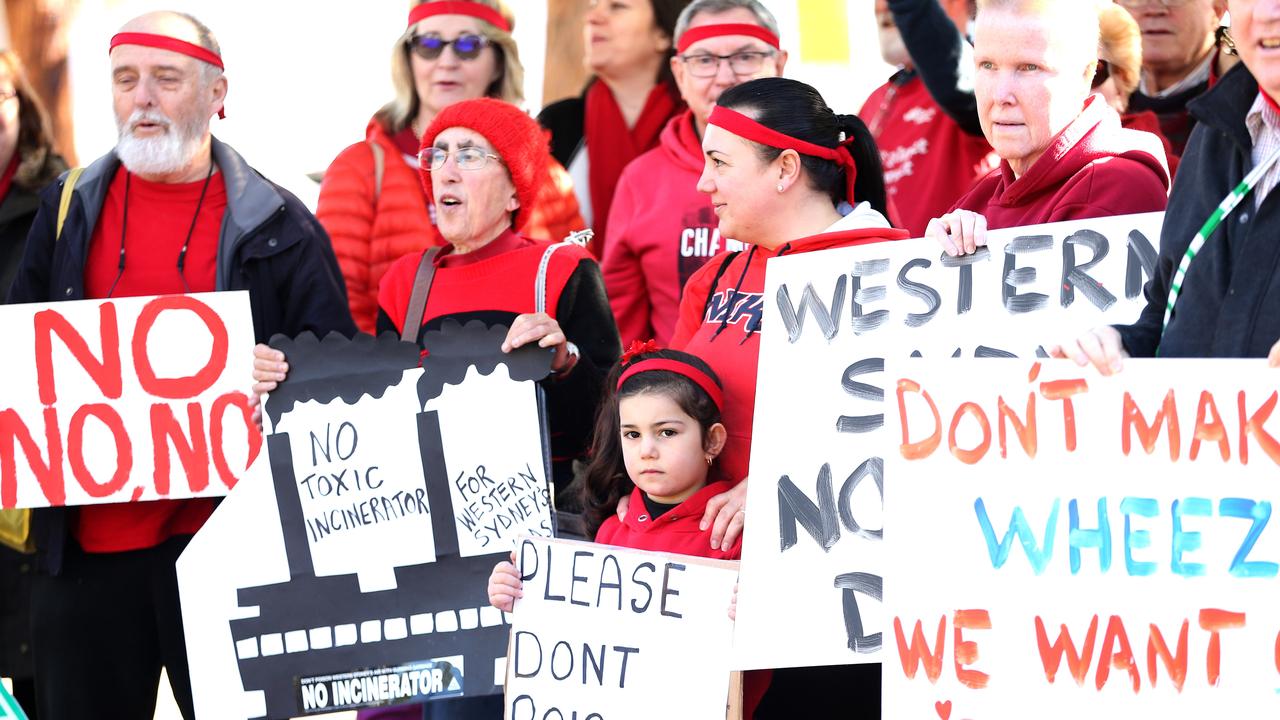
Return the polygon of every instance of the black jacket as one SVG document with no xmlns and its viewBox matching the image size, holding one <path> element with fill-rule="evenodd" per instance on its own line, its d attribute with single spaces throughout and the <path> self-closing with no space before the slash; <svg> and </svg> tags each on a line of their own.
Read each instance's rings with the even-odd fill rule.
<svg viewBox="0 0 1280 720">
<path fill-rule="evenodd" d="M 308 330 L 322 336 L 333 330 L 352 336 L 356 330 L 347 305 L 345 286 L 326 232 L 306 207 L 293 195 L 262 177 L 235 151 L 215 138 L 212 144 L 213 158 L 224 178 L 228 204 L 220 234 L 216 274 L 216 290 L 249 290 L 255 336 L 261 343 L 277 332 L 292 336 Z M 88 165 L 75 187 L 61 237 L 55 238 L 57 213 L 65 175 L 41 192 L 40 207 L 29 236 L 23 260 L 9 294 L 10 303 L 43 302 L 84 299 L 85 264 L 93 231 L 109 186 L 120 164 L 113 152 Z M 68 526 L 68 514 L 65 508 L 50 508 L 33 512 L 33 532 L 36 538 L 41 569 L 51 573 L 59 572 Z"/>
<path fill-rule="evenodd" d="M 0 545 L 0 617 L 0 676 L 29 680 L 33 673 L 30 638 L 29 602 L 33 558 Z M 56 155 L 49 154 L 40 168 L 30 180 L 31 186 L 24 185 L 17 178 L 0 204 L 0 298 L 7 292 L 22 258 L 27 236 L 39 206 L 38 186 L 53 180 L 66 164 Z"/>
<path fill-rule="evenodd" d="M 1209 92 L 1188 106 L 1198 122 L 1188 144 L 1171 193 L 1162 231 L 1160 251 L 1155 273 L 1144 289 L 1148 304 L 1136 324 L 1118 327 L 1127 351 L 1137 357 L 1163 357 L 1264 358 L 1280 336 L 1280 193 L 1273 189 L 1258 206 L 1251 193 L 1226 217 L 1191 263 L 1169 325 L 1162 337 L 1161 328 L 1171 279 L 1192 238 L 1228 192 L 1238 185 L 1253 165 L 1251 158 L 1252 142 L 1244 118 L 1258 95 L 1258 84 L 1243 64 L 1226 74 Z"/>
</svg>

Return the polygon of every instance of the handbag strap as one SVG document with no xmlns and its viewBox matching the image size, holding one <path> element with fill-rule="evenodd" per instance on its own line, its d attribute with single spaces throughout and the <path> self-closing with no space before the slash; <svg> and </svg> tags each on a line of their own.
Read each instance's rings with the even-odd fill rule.
<svg viewBox="0 0 1280 720">
<path fill-rule="evenodd" d="M 433 261 L 439 252 L 440 247 L 433 247 L 426 250 L 423 254 L 416 272 L 412 289 L 402 328 L 401 340 L 416 343 L 418 334 L 421 327 L 427 301 L 436 269 Z"/>
</svg>

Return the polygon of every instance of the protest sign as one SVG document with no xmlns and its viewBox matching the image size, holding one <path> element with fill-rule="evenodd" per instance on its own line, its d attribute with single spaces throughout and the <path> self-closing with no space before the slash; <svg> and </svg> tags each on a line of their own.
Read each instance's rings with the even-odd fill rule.
<svg viewBox="0 0 1280 720">
<path fill-rule="evenodd" d="M 421 369 L 418 347 L 388 334 L 381 337 L 272 339 L 289 360 L 289 377 L 265 402 L 270 476 L 246 483 L 214 514 L 178 564 L 197 712 L 201 718 L 285 718 L 365 706 L 500 693 L 507 638 L 506 619 L 487 603 L 486 584 L 492 565 L 511 551 L 519 533 L 551 535 L 548 446 L 538 380 L 550 373 L 551 351 L 531 346 L 506 354 L 499 349 L 508 328 L 473 321 L 465 326 L 450 321 L 425 336 Z"/>
<path fill-rule="evenodd" d="M 886 624 L 882 595 L 886 568 L 883 548 L 882 495 L 888 478 L 882 460 L 889 443 L 884 431 L 885 358 L 919 355 L 930 358 L 1035 356 L 1043 353 L 1042 345 L 1100 324 L 1135 320 L 1142 306 L 1142 283 L 1153 273 L 1162 214 L 1146 214 L 992 231 L 987 246 L 974 255 L 949 259 L 931 239 L 889 242 L 770 259 L 767 272 L 738 617 L 735 633 L 735 664 L 744 668 L 879 662 Z"/>
<path fill-rule="evenodd" d="M 253 330 L 247 291 L 3 306 L 0 310 L 0 331 L 11 349 L 3 355 L 4 399 L 0 403 L 0 508 L 32 508 L 225 495 L 259 451 L 262 439 L 251 421 L 246 389 L 252 366 Z"/>
<path fill-rule="evenodd" d="M 524 593 L 515 603 L 507 671 L 505 720 L 539 720 L 550 717 L 589 720 L 666 717 L 725 718 L 731 672 L 732 623 L 726 614 L 737 574 L 737 563 L 562 540 L 526 538 L 520 541 L 517 557 Z"/>
<path fill-rule="evenodd" d="M 886 605 L 892 612 L 883 671 L 886 718 L 1152 717 L 1275 717 L 1280 709 L 1280 614 L 1275 603 L 1280 537 L 1270 515 L 1280 496 L 1280 417 L 1275 417 L 1277 374 L 1261 360 L 1129 360 L 1120 374 L 1107 378 L 1067 361 L 1004 360 L 979 362 L 906 359 L 888 364 L 886 426 L 895 446 L 887 456 L 885 501 Z"/>
</svg>

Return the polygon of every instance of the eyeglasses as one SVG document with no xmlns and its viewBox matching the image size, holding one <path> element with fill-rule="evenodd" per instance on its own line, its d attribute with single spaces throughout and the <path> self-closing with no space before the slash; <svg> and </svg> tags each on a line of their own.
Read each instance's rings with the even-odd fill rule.
<svg viewBox="0 0 1280 720">
<path fill-rule="evenodd" d="M 490 158 L 502 162 L 500 157 L 479 147 L 470 146 L 456 149 L 452 152 L 433 147 L 421 149 L 418 158 L 420 168 L 437 171 L 443 168 L 448 158 L 452 155 L 458 168 L 469 171 L 480 170 L 486 166 Z"/>
<path fill-rule="evenodd" d="M 1143 7 L 1149 4 L 1154 4 L 1162 6 L 1165 8 L 1179 7 L 1187 4 L 1191 0 L 1116 0 L 1117 3 L 1125 8 L 1134 9 Z"/>
<path fill-rule="evenodd" d="M 469 34 L 463 34 L 452 40 L 445 40 L 436 34 L 418 35 L 408 38 L 405 42 L 412 51 L 424 60 L 434 60 L 440 57 L 446 46 L 452 45 L 455 55 L 462 60 L 475 60 L 487 45 L 491 42 L 485 35 Z"/>
<path fill-rule="evenodd" d="M 1099 59 L 1096 64 L 1096 68 L 1091 87 L 1096 90 L 1108 80 L 1111 76 L 1111 71 L 1109 62 L 1105 60 Z"/>
<path fill-rule="evenodd" d="M 750 75 L 759 72 L 765 59 L 773 56 L 773 52 L 749 51 L 744 51 L 728 55 L 716 55 L 708 53 L 702 53 L 680 56 L 692 76 L 701 78 L 712 77 L 718 73 L 721 62 L 728 61 L 731 69 L 736 75 Z"/>
</svg>

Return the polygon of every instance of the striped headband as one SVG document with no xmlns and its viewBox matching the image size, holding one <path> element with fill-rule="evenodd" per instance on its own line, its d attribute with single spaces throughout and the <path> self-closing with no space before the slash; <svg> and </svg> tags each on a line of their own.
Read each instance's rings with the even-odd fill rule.
<svg viewBox="0 0 1280 720">
<path fill-rule="evenodd" d="M 473 17 L 489 23 L 507 33 L 511 33 L 511 25 L 498 10 L 486 4 L 469 0 L 444 0 L 435 2 L 425 2 L 410 9 L 407 26 L 411 27 L 425 18 L 440 15 L 463 15 Z"/>
<path fill-rule="evenodd" d="M 129 44 L 156 48 L 170 51 L 185 55 L 207 63 L 225 71 L 224 65 L 220 55 L 198 45 L 160 34 L 132 32 L 122 32 L 113 36 L 110 42 L 109 52 L 120 45 Z M 225 119 L 225 111 L 221 107 L 218 112 L 219 118 Z"/>
<path fill-rule="evenodd" d="M 776 49 L 780 49 L 780 41 L 777 35 L 765 28 L 758 25 L 743 23 L 728 23 L 724 24 L 710 24 L 691 28 L 681 35 L 678 41 L 677 52 L 683 54 L 691 45 L 702 40 L 715 37 L 739 35 L 752 37 L 761 40 Z"/>
<path fill-rule="evenodd" d="M 801 154 L 808 155 L 832 161 L 846 169 L 847 199 L 851 205 L 856 205 L 854 194 L 854 187 L 857 176 L 857 167 L 849 147 L 854 138 L 847 139 L 834 148 L 825 147 L 794 138 L 766 127 L 746 116 L 731 109 L 717 105 L 713 110 L 708 120 L 708 124 L 715 125 L 740 137 L 766 146 L 784 150 L 791 149 Z"/>
</svg>

